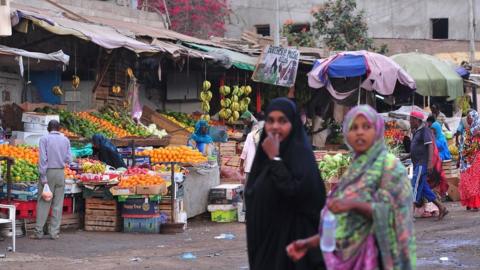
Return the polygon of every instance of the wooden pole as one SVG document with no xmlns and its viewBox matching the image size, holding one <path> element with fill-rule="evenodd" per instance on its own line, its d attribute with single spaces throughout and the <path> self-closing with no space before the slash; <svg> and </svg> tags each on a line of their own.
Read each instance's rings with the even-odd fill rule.
<svg viewBox="0 0 480 270">
<path fill-rule="evenodd" d="M 475 19 L 473 0 L 469 0 L 469 42 L 469 60 L 471 64 L 475 61 Z M 476 87 L 475 89 L 474 87 L 475 91 L 476 93 Z"/>
</svg>

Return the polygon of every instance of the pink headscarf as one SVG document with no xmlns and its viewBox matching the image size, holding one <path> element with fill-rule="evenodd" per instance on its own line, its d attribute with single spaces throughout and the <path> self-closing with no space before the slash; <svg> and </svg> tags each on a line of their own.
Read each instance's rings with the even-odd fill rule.
<svg viewBox="0 0 480 270">
<path fill-rule="evenodd" d="M 384 143 L 384 130 L 385 126 L 384 121 L 381 115 L 379 115 L 375 109 L 368 105 L 361 105 L 354 107 L 349 111 L 345 117 L 343 124 L 343 133 L 345 142 L 347 146 L 351 149 L 353 148 L 348 144 L 347 138 L 347 134 L 350 130 L 353 123 L 356 118 L 361 115 L 365 117 L 367 121 L 374 125 L 376 133 L 375 140 L 376 138 L 376 143 Z"/>
</svg>

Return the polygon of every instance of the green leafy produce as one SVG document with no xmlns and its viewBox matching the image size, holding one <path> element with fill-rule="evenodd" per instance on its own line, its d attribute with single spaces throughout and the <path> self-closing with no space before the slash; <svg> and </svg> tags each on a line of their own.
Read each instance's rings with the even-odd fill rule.
<svg viewBox="0 0 480 270">
<path fill-rule="evenodd" d="M 153 134 L 145 128 L 136 124 L 125 112 L 120 112 L 109 108 L 105 108 L 101 113 L 94 113 L 92 114 L 109 122 L 115 125 L 124 129 L 130 133 L 136 136 L 143 137 L 148 137 Z"/>
<path fill-rule="evenodd" d="M 196 123 L 196 122 L 189 114 L 178 112 L 170 112 L 166 111 L 168 112 L 162 112 L 166 115 L 173 117 L 178 121 L 186 125 L 187 126 L 194 127 Z"/>
<path fill-rule="evenodd" d="M 350 155 L 339 153 L 335 155 L 325 155 L 322 161 L 319 162 L 319 169 L 321 173 L 322 178 L 327 181 L 331 180 L 334 177 L 341 177 L 340 173 L 342 172 L 349 166 L 351 158 Z"/>
</svg>

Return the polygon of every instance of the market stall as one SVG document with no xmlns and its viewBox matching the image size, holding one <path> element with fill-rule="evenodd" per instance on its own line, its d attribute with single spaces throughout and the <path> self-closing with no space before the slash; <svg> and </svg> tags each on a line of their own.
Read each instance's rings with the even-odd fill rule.
<svg viewBox="0 0 480 270">
<path fill-rule="evenodd" d="M 135 123 L 119 110 L 106 109 L 97 111 L 71 112 L 58 108 L 45 107 L 38 108 L 33 112 L 25 112 L 24 125 L 38 128 L 39 137 L 44 136 L 47 123 L 53 119 L 60 120 L 63 133 L 72 140 L 72 153 L 78 159 L 65 169 L 66 187 L 64 228 L 71 228 L 75 217 L 78 229 L 83 221 L 86 231 L 114 231 L 135 232 L 158 233 L 161 229 L 151 229 L 163 226 L 166 232 L 176 232 L 184 229 L 188 218 L 204 213 L 207 209 L 209 189 L 220 184 L 220 172 L 216 157 L 203 156 L 201 152 L 186 146 L 168 146 L 171 136 L 151 124 L 146 125 Z M 0 144 L 0 155 L 12 157 L 15 161 L 9 171 L 13 184 L 9 186 L 4 185 L 0 197 L 7 199 L 8 190 L 11 190 L 11 198 L 21 213 L 18 218 L 24 220 L 26 232 L 33 229 L 38 192 L 37 181 L 39 177 L 37 166 L 39 157 L 37 147 L 34 142 L 29 146 L 24 145 L 25 141 L 18 138 L 8 141 L 12 144 Z M 100 161 L 91 158 L 92 146 L 89 141 L 93 134 L 101 134 L 113 142 L 123 158 L 135 160 L 125 169 L 111 167 Z M 132 209 L 145 208 L 146 202 L 152 211 L 128 212 Z M 7 164 L 2 162 L 2 175 L 6 176 Z"/>
</svg>

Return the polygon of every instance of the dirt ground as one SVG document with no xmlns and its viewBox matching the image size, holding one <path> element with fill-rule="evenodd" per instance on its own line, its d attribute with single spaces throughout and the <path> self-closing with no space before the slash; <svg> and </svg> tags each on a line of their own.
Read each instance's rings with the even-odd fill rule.
<svg viewBox="0 0 480 270">
<path fill-rule="evenodd" d="M 6 258 L 0 258 L 0 269 L 33 269 L 37 270 L 76 269 L 248 269 L 246 253 L 245 231 L 244 224 L 237 223 L 229 224 L 218 224 L 209 222 L 207 218 L 197 218 L 190 221 L 188 230 L 184 234 L 170 235 L 153 235 L 110 233 L 96 233 L 80 231 L 63 233 L 60 240 L 31 240 L 27 238 L 18 238 L 17 253 L 6 253 Z M 418 269 L 479 269 L 480 261 L 480 239 L 478 235 L 480 231 L 480 212 L 476 213 L 467 212 L 457 204 L 449 204 L 450 213 L 444 221 L 438 222 L 433 219 L 417 219 L 415 223 L 417 242 Z M 224 233 L 231 233 L 235 235 L 235 240 L 219 240 L 214 237 Z M 190 252 L 197 258 L 188 260 L 181 258 L 183 254 Z M 0 242 L 0 250 L 5 250 L 9 241 Z M 441 261 L 440 257 L 447 257 L 449 261 Z"/>
</svg>

